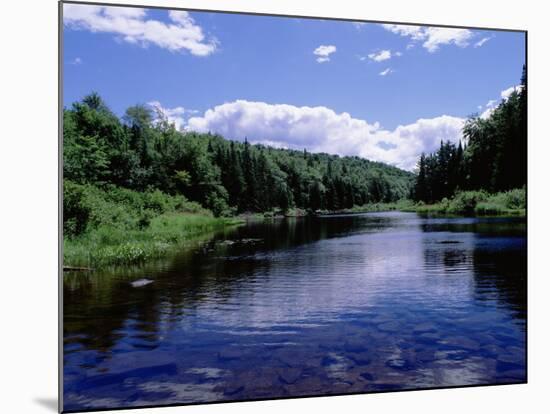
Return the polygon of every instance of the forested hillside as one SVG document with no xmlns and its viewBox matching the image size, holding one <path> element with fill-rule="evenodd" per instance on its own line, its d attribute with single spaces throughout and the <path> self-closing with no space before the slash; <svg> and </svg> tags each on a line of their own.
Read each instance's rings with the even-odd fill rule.
<svg viewBox="0 0 550 414">
<path fill-rule="evenodd" d="M 97 94 L 93 93 L 64 110 L 64 181 L 63 212 L 65 263 L 92 266 L 121 263 L 133 263 L 164 255 L 169 247 L 190 241 L 235 224 L 235 220 L 226 218 L 245 213 L 270 213 L 302 214 L 323 211 L 364 211 L 393 208 L 430 213 L 457 214 L 525 214 L 527 140 L 526 133 L 526 81 L 524 72 L 521 87 L 506 99 L 487 117 L 473 117 L 466 122 L 461 143 L 442 142 L 438 151 L 420 157 L 416 175 L 391 166 L 357 157 L 345 157 L 252 145 L 244 137 L 244 142 L 227 140 L 218 135 L 179 131 L 160 113 L 154 113 L 149 106 L 138 105 L 128 108 L 122 118 L 117 117 Z M 390 206 L 375 204 L 399 201 Z"/>
<path fill-rule="evenodd" d="M 416 200 L 431 203 L 453 196 L 456 192 L 466 190 L 483 190 L 490 193 L 500 192 L 523 187 L 527 182 L 527 101 L 526 72 L 524 67 L 521 79 L 521 86 L 506 99 L 487 117 L 474 116 L 467 121 L 463 131 L 463 141 L 457 145 L 450 142 L 442 142 L 439 150 L 431 154 L 422 154 L 418 163 L 418 174 L 416 179 L 414 195 Z"/>
<path fill-rule="evenodd" d="M 91 185 L 105 190 L 114 186 L 141 192 L 158 190 L 166 194 L 183 196 L 189 200 L 197 202 L 217 215 L 232 215 L 244 212 L 263 212 L 275 209 L 285 211 L 296 208 L 312 211 L 321 209 L 337 210 L 370 203 L 395 201 L 410 196 L 415 175 L 394 167 L 356 157 L 343 157 L 274 148 L 227 140 L 218 135 L 179 132 L 159 113 L 153 113 L 149 106 L 139 105 L 128 108 L 122 120 L 113 114 L 99 95 L 93 93 L 64 111 L 64 179 L 70 183 Z"/>
</svg>

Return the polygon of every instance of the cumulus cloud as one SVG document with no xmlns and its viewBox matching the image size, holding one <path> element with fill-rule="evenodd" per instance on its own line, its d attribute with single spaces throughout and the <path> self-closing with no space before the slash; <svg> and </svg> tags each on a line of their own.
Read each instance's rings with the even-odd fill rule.
<svg viewBox="0 0 550 414">
<path fill-rule="evenodd" d="M 161 21 L 148 18 L 146 10 L 139 8 L 111 6 L 102 6 L 82 4 L 63 4 L 63 20 L 67 28 L 85 30 L 96 33 L 107 33 L 115 35 L 118 40 L 133 44 L 138 44 L 145 47 L 151 44 L 174 52 L 186 51 L 196 56 L 206 56 L 211 54 L 216 50 L 218 42 L 213 38 L 207 39 L 202 29 L 186 11 L 171 11 L 167 14 L 171 23 L 166 23 Z"/>
<path fill-rule="evenodd" d="M 501 91 L 501 98 L 505 100 L 508 99 L 513 92 L 517 92 L 517 93 L 521 92 L 522 86 L 523 85 L 516 85 Z"/>
<path fill-rule="evenodd" d="M 177 130 L 182 130 L 186 123 L 186 118 L 184 117 L 198 113 L 194 110 L 187 109 L 181 106 L 170 108 L 163 107 L 159 101 L 152 101 L 147 104 L 152 107 L 155 112 L 157 117 L 156 120 L 157 122 L 162 119 L 167 120 L 171 125 L 172 123 Z"/>
<path fill-rule="evenodd" d="M 425 27 L 421 26 L 406 25 L 388 24 L 382 24 L 383 28 L 393 33 L 398 34 L 402 36 L 409 37 L 413 40 L 422 40 L 426 37 L 424 31 Z"/>
<path fill-rule="evenodd" d="M 506 101 L 514 91 L 518 93 L 522 90 L 522 85 L 517 85 L 511 87 L 504 90 L 500 92 L 501 101 L 494 99 L 488 101 L 486 105 L 485 104 L 486 109 L 481 113 L 480 118 L 484 119 L 488 119 L 501 102 Z"/>
<path fill-rule="evenodd" d="M 318 47 L 313 51 L 313 55 L 317 56 L 316 60 L 318 63 L 322 63 L 330 61 L 330 55 L 336 52 L 336 46 L 332 45 L 322 45 Z"/>
<path fill-rule="evenodd" d="M 393 72 L 391 68 L 388 68 L 380 72 L 379 73 L 380 76 L 385 76 Z"/>
<path fill-rule="evenodd" d="M 389 60 L 392 56 L 392 54 L 390 50 L 381 50 L 381 51 L 374 53 L 372 53 L 368 55 L 369 59 L 370 59 L 376 62 L 383 62 L 381 61 Z"/>
<path fill-rule="evenodd" d="M 360 30 L 367 24 L 364 22 L 354 22 L 352 23 L 354 27 L 358 30 Z"/>
<path fill-rule="evenodd" d="M 382 24 L 383 28 L 393 33 L 398 34 L 404 37 L 408 37 L 415 42 L 423 42 L 421 45 L 431 53 L 435 52 L 443 45 L 453 44 L 460 47 L 467 47 L 475 34 L 471 30 L 465 29 L 448 28 L 406 25 Z"/>
<path fill-rule="evenodd" d="M 202 116 L 192 117 L 188 120 L 185 130 L 218 133 L 229 139 L 242 140 L 246 137 L 252 142 L 273 146 L 300 150 L 305 148 L 312 152 L 323 152 L 342 155 L 355 155 L 369 159 L 388 163 L 410 170 L 415 167 L 418 157 L 421 153 L 434 151 L 442 140 L 450 140 L 457 143 L 460 138 L 464 119 L 445 115 L 430 119 L 420 119 L 414 123 L 399 126 L 393 130 L 384 129 L 377 123 L 369 123 L 365 120 L 354 118 L 348 113 L 337 113 L 328 107 L 300 107 L 284 104 L 275 104 L 239 100 L 222 104 L 206 111 Z"/>
</svg>

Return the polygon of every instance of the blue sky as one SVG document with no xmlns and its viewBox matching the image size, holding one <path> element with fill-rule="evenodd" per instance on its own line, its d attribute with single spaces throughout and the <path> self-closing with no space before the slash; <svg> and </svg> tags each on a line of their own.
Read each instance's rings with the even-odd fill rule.
<svg viewBox="0 0 550 414">
<path fill-rule="evenodd" d="M 519 81 L 525 53 L 523 33 L 514 32 L 448 29 L 398 25 L 356 24 L 350 22 L 198 12 L 169 12 L 164 10 L 65 4 L 64 10 L 64 103 L 67 107 L 91 91 L 98 91 L 116 114 L 121 115 L 128 106 L 138 103 L 154 106 L 181 129 L 218 132 L 232 139 L 243 139 L 275 146 L 362 156 L 411 169 L 420 152 L 434 150 L 440 139 L 458 140 L 464 119 L 475 111 L 486 115 Z"/>
</svg>

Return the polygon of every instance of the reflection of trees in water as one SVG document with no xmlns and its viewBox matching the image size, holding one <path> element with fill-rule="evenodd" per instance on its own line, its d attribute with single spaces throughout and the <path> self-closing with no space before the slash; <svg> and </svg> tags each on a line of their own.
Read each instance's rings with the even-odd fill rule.
<svg viewBox="0 0 550 414">
<path fill-rule="evenodd" d="M 115 345 L 116 341 L 125 336 L 123 330 L 128 329 L 127 322 L 134 319 L 136 324 L 131 328 L 141 331 L 143 340 L 151 343 L 157 340 L 157 324 L 159 317 L 155 292 L 149 289 L 132 289 L 128 282 L 110 279 L 106 277 L 100 277 L 101 282 L 92 283 L 90 279 L 95 276 L 79 276 L 82 280 L 77 283 L 72 283 L 70 289 L 65 283 L 64 294 L 64 328 L 65 344 L 77 342 L 86 348 L 106 352 Z"/>
<path fill-rule="evenodd" d="M 442 222 L 442 220 L 435 219 L 422 225 L 422 230 L 433 235 L 439 232 L 448 232 L 450 236 L 435 242 L 432 238 L 425 238 L 424 260 L 427 268 L 436 268 L 442 263 L 447 272 L 465 272 L 473 277 L 475 299 L 481 301 L 492 299 L 496 300 L 522 319 L 526 319 L 527 255 L 525 235 L 526 228 L 524 218 L 510 221 L 502 220 L 493 223 L 488 221 L 477 222 L 473 219 L 459 219 L 457 223 Z M 460 236 L 455 235 L 460 232 Z"/>
<path fill-rule="evenodd" d="M 525 319 L 527 306 L 527 254 L 524 242 L 519 245 L 516 249 L 508 249 L 504 251 L 489 249 L 476 249 L 473 254 L 473 258 L 475 267 L 474 280 L 476 284 L 476 292 L 478 300 L 486 300 L 488 291 L 496 293 L 498 302 L 506 305 L 520 318 Z"/>
<path fill-rule="evenodd" d="M 215 235 L 210 241 L 182 252 L 160 266 L 143 271 L 142 276 L 154 279 L 154 283 L 134 289 L 129 282 L 138 276 L 127 278 L 122 274 L 102 273 L 67 275 L 64 281 L 64 335 L 66 344 L 78 343 L 87 349 L 109 352 L 121 338 L 135 348 L 153 348 L 158 346 L 161 321 L 168 323 L 168 328 L 200 303 L 215 297 L 221 303 L 228 299 L 239 286 L 259 270 L 270 268 L 269 253 L 281 249 L 286 249 L 323 239 L 347 234 L 367 225 L 374 229 L 387 225 L 388 219 L 378 218 L 366 220 L 360 216 L 320 219 L 306 218 L 275 220 L 250 224 Z"/>
</svg>

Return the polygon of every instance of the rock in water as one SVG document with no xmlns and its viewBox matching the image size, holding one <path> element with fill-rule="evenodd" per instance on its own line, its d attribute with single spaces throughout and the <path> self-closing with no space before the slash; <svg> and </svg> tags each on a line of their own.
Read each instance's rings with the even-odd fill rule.
<svg viewBox="0 0 550 414">
<path fill-rule="evenodd" d="M 153 283 L 153 280 L 147 279 L 143 278 L 145 279 L 139 279 L 132 282 L 131 283 L 132 287 L 136 288 L 145 286 L 151 283 Z"/>
</svg>

